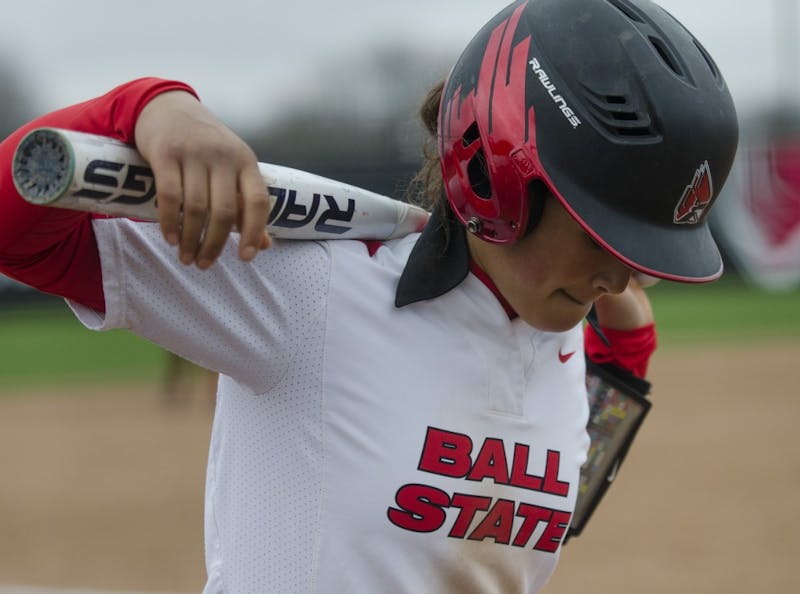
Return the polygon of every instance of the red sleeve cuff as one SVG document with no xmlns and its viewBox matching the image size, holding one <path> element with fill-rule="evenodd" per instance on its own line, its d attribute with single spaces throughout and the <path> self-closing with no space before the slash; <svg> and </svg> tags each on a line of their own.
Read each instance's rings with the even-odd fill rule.
<svg viewBox="0 0 800 594">
<path fill-rule="evenodd" d="M 108 96 L 114 98 L 110 101 L 108 113 L 110 124 L 114 126 L 114 136 L 123 142 L 130 144 L 135 144 L 134 132 L 136 122 L 142 110 L 155 97 L 165 92 L 177 90 L 185 91 L 199 98 L 194 89 L 185 83 L 178 81 L 160 79 L 151 77 L 138 79 L 120 86 L 111 91 Z"/>
<path fill-rule="evenodd" d="M 609 363 L 627 370 L 641 378 L 645 378 L 650 359 L 657 346 L 657 335 L 654 323 L 632 330 L 618 330 L 600 327 L 610 344 L 606 345 L 591 325 L 586 326 L 584 332 L 584 344 L 586 353 L 593 362 L 600 364 Z"/>
</svg>

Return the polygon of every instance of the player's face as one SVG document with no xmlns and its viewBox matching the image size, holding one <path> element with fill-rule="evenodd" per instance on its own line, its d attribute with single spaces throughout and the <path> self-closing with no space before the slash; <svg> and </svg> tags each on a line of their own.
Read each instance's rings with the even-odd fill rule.
<svg viewBox="0 0 800 594">
<path fill-rule="evenodd" d="M 632 271 L 594 241 L 570 216 L 555 198 L 547 198 L 540 223 L 526 236 L 514 245 L 494 245 L 469 235 L 470 251 L 477 264 L 488 274 L 502 294 L 523 320 L 535 327 L 545 331 L 564 331 L 577 325 L 588 313 L 594 301 L 606 293 L 618 294 L 627 287 Z"/>
</svg>

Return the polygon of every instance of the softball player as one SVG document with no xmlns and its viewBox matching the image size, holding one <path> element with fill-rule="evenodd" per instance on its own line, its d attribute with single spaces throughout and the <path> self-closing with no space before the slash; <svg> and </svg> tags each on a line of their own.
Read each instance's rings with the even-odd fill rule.
<svg viewBox="0 0 800 594">
<path fill-rule="evenodd" d="M 422 111 L 437 140 L 437 155 L 422 172 L 434 213 L 422 233 L 391 241 L 272 242 L 263 232 L 268 212 L 265 192 L 251 150 L 205 110 L 184 83 L 145 78 L 118 87 L 102 97 L 43 116 L 9 137 L 0 148 L 0 271 L 45 291 L 65 296 L 81 321 L 91 329 L 127 328 L 221 375 L 207 473 L 206 524 L 207 594 L 313 592 L 417 593 L 537 592 L 552 574 L 575 503 L 578 477 L 588 447 L 584 347 L 593 358 L 643 374 L 656 339 L 649 304 L 630 279 L 633 271 L 671 280 L 703 283 L 721 275 L 721 260 L 705 221 L 708 210 L 730 167 L 737 139 L 735 112 L 723 79 L 710 57 L 682 26 L 647 0 L 532 0 L 514 2 L 482 28 Z M 10 155 L 26 130 L 47 125 L 109 135 L 136 145 L 153 167 L 159 190 L 160 223 L 152 224 L 35 207 L 22 202 L 10 180 Z M 590 329 L 584 339 L 581 322 L 596 303 L 608 346 Z"/>
</svg>

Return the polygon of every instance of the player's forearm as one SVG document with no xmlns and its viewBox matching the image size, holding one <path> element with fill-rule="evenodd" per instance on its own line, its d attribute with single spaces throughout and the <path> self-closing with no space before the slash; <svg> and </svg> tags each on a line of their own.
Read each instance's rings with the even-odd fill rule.
<svg viewBox="0 0 800 594">
<path fill-rule="evenodd" d="M 635 278 L 632 278 L 626 290 L 617 295 L 606 295 L 599 299 L 595 304 L 598 320 L 603 327 L 619 330 L 634 330 L 654 323 L 654 316 L 649 299 L 645 291 L 638 283 Z"/>
<path fill-rule="evenodd" d="M 608 363 L 622 368 L 641 378 L 645 377 L 650 359 L 657 345 L 657 338 L 653 312 L 648 296 L 636 280 L 632 279 L 627 289 L 621 294 L 604 296 L 595 303 L 598 322 L 608 342 L 603 341 L 591 327 L 587 326 L 585 336 L 585 348 L 588 355 L 594 362 L 602 364 Z"/>
</svg>

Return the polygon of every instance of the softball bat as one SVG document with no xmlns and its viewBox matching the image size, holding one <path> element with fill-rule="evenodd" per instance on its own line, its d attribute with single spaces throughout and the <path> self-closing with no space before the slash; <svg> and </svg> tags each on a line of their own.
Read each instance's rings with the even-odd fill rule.
<svg viewBox="0 0 800 594">
<path fill-rule="evenodd" d="M 13 181 L 20 195 L 29 203 L 149 221 L 158 221 L 156 184 L 152 170 L 136 148 L 107 137 L 56 128 L 38 128 L 28 133 L 16 148 L 13 160 Z M 271 200 L 271 212 L 266 226 L 271 236 L 284 239 L 389 239 L 404 236 L 421 230 L 428 218 L 428 213 L 423 209 L 364 189 L 300 170 L 268 163 L 259 163 L 259 168 Z"/>
</svg>

